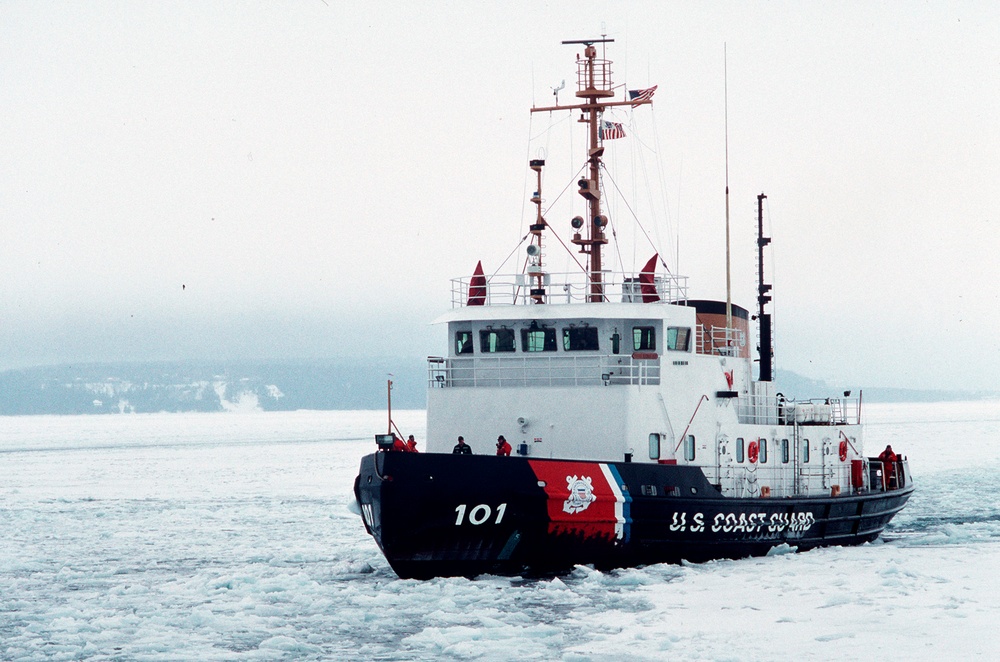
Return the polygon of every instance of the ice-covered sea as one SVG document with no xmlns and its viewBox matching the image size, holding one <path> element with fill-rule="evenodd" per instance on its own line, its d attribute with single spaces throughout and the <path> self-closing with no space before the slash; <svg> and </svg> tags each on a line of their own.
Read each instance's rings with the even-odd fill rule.
<svg viewBox="0 0 1000 662">
<path fill-rule="evenodd" d="M 565 577 L 537 580 L 490 577 L 407 582 L 397 579 L 348 505 L 360 457 L 372 449 L 371 435 L 385 426 L 382 412 L 229 413 L 0 418 L 0 659 L 199 660 L 352 659 L 696 659 L 729 660 L 812 659 L 998 659 L 1000 646 L 994 623 L 1000 611 L 1000 402 L 867 406 L 867 448 L 874 455 L 888 442 L 908 456 L 918 492 L 879 543 L 700 565 L 661 565 L 602 574 L 584 567 Z M 398 427 L 422 438 L 424 412 L 399 412 Z"/>
</svg>

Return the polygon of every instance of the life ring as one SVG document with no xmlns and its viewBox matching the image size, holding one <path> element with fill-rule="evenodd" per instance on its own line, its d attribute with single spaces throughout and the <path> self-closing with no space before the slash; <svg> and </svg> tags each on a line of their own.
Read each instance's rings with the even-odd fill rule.
<svg viewBox="0 0 1000 662">
<path fill-rule="evenodd" d="M 846 461 L 848 454 L 848 442 L 845 440 L 841 440 L 839 446 L 839 458 L 842 462 Z"/>
<path fill-rule="evenodd" d="M 753 464 L 757 463 L 759 455 L 759 446 L 758 441 L 754 440 L 755 441 L 750 441 L 747 450 L 747 455 L 749 462 Z"/>
</svg>

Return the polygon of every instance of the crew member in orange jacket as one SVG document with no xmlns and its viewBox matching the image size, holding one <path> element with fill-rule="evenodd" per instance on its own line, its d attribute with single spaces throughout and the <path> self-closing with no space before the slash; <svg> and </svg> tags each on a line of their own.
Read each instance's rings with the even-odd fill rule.
<svg viewBox="0 0 1000 662">
<path fill-rule="evenodd" d="M 410 434 L 406 442 L 406 450 L 409 452 L 414 452 L 414 453 L 418 452 L 417 447 L 416 449 L 417 443 L 415 440 L 414 435 Z"/>
<path fill-rule="evenodd" d="M 512 449 L 510 445 L 506 440 L 503 435 L 500 435 L 497 440 L 497 456 L 510 456 Z"/>
<path fill-rule="evenodd" d="M 886 448 L 878 457 L 883 463 L 883 487 L 886 489 L 894 489 L 896 485 L 895 469 L 898 458 L 892 449 L 890 444 Z"/>
</svg>

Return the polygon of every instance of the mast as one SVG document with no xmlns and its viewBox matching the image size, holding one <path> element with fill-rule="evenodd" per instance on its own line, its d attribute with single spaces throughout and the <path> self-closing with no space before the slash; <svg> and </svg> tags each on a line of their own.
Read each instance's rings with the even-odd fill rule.
<svg viewBox="0 0 1000 662">
<path fill-rule="evenodd" d="M 545 300 L 544 276 L 542 258 L 542 234 L 547 224 L 542 213 L 542 169 L 545 164 L 545 159 L 532 159 L 529 163 L 530 168 L 537 174 L 536 188 L 530 201 L 536 205 L 536 219 L 529 229 L 531 236 L 531 243 L 526 247 L 530 262 L 528 269 L 529 276 L 534 281 L 530 290 L 530 295 L 535 304 L 542 304 Z"/>
<path fill-rule="evenodd" d="M 580 195 L 588 201 L 589 216 L 586 220 L 587 235 L 584 239 L 578 231 L 571 241 L 580 247 L 580 252 L 589 255 L 589 275 L 590 285 L 589 302 L 599 302 L 604 300 L 602 277 L 602 246 L 608 242 L 603 231 L 608 219 L 601 213 L 600 168 L 604 148 L 600 145 L 599 121 L 605 107 L 599 103 L 599 99 L 613 96 L 610 61 L 597 59 L 594 43 L 606 43 L 614 40 L 603 39 L 588 41 L 564 41 L 562 44 L 585 43 L 584 57 L 577 60 L 578 70 L 578 88 L 576 96 L 587 100 L 588 104 L 582 113 L 579 121 L 588 125 L 588 177 L 578 181 Z"/>
<path fill-rule="evenodd" d="M 610 100 L 614 95 L 610 60 L 598 59 L 595 44 L 613 43 L 614 39 L 563 40 L 564 45 L 576 44 L 585 45 L 583 57 L 577 56 L 578 89 L 575 96 L 583 101 L 576 104 L 532 108 L 530 112 L 542 112 L 560 110 L 581 110 L 579 122 L 586 125 L 588 130 L 587 175 L 578 181 L 578 192 L 588 202 L 588 218 L 576 217 L 571 220 L 575 233 L 571 241 L 581 248 L 579 252 L 588 256 L 587 268 L 589 285 L 587 302 L 600 302 L 605 300 L 602 268 L 602 247 L 609 242 L 605 234 L 608 218 L 602 211 L 600 184 L 600 173 L 604 148 L 601 144 L 599 128 L 602 114 L 607 108 L 627 105 L 633 107 L 653 103 L 649 98 L 615 101 Z"/>
<path fill-rule="evenodd" d="M 763 236 L 763 200 L 767 197 L 763 192 L 757 196 L 758 208 L 758 236 L 757 240 L 758 250 L 758 316 L 760 345 L 758 350 L 760 362 L 759 381 L 764 382 L 769 382 L 773 380 L 773 356 L 771 315 L 765 313 L 765 304 L 771 301 L 771 297 L 767 293 L 772 289 L 772 285 L 764 283 L 764 247 L 770 243 L 772 239 Z"/>
<path fill-rule="evenodd" d="M 726 340 L 728 345 L 732 331 L 731 260 L 730 219 L 729 179 L 728 158 L 728 88 L 726 47 L 724 43 L 724 77 L 725 137 L 725 224 L 726 258 Z"/>
</svg>

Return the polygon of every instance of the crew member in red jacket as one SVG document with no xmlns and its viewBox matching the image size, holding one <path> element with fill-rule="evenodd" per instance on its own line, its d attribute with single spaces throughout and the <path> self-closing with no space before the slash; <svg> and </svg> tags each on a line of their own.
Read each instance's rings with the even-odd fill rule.
<svg viewBox="0 0 1000 662">
<path fill-rule="evenodd" d="M 415 440 L 414 435 L 410 434 L 406 442 L 406 450 L 409 452 L 414 452 L 414 453 L 418 452 L 417 447 L 416 449 L 417 443 Z"/>
<path fill-rule="evenodd" d="M 497 456 L 510 456 L 512 449 L 510 445 L 506 440 L 503 435 L 500 435 L 497 440 Z"/>
<path fill-rule="evenodd" d="M 896 486 L 896 476 L 895 471 L 898 458 L 892 449 L 890 444 L 886 448 L 878 457 L 883 463 L 883 487 L 886 489 L 894 489 Z"/>
</svg>

